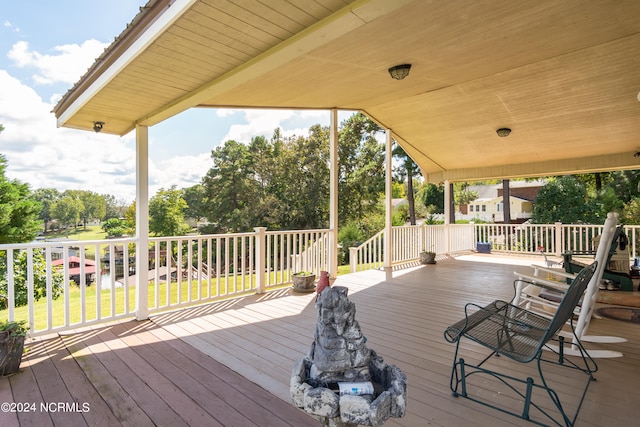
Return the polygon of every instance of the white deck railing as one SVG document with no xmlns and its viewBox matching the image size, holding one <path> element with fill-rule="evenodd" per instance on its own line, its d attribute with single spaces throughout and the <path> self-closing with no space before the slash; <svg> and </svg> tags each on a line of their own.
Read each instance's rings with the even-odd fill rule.
<svg viewBox="0 0 640 427">
<path fill-rule="evenodd" d="M 0 245 L 0 271 L 5 272 L 1 280 L 6 282 L 5 291 L 0 291 L 0 318 L 12 320 L 27 320 L 33 335 L 69 329 L 134 316 L 137 308 L 135 287 L 137 274 L 144 274 L 143 282 L 148 284 L 148 301 L 141 301 L 141 306 L 151 313 L 173 309 L 208 301 L 259 292 L 291 283 L 293 273 L 303 270 L 317 273 L 328 268 L 327 245 L 329 230 L 318 230 L 267 232 L 265 228 L 258 228 L 252 233 L 151 238 L 149 245 L 149 268 L 137 269 L 134 255 L 138 249 L 136 239 L 131 238 L 94 241 L 74 241 Z"/>
<path fill-rule="evenodd" d="M 594 252 L 597 245 L 592 240 L 602 232 L 603 225 L 556 224 L 470 224 L 409 226 L 393 227 L 393 249 L 391 262 L 393 266 L 416 262 L 419 258 L 419 253 L 424 250 L 432 251 L 440 255 L 476 250 L 478 242 L 490 243 L 492 251 L 523 254 L 535 254 L 540 255 L 539 248 L 548 254 L 559 256 L 566 252 L 581 253 Z M 380 232 L 356 248 L 350 248 L 350 271 L 353 272 L 382 267 L 384 263 L 384 233 Z M 640 234 L 640 225 L 625 225 L 624 229 L 629 239 L 630 260 L 638 255 Z"/>
<path fill-rule="evenodd" d="M 6 284 L 0 292 L 0 319 L 27 320 L 33 334 L 41 334 L 134 316 L 139 307 L 145 312 L 154 313 L 209 301 L 264 291 L 291 283 L 293 273 L 304 270 L 316 273 L 328 269 L 328 230 L 282 231 L 268 231 L 264 228 L 256 228 L 255 232 L 231 234 L 151 238 L 149 242 L 149 268 L 139 269 L 136 265 L 137 240 L 131 238 L 95 241 L 74 241 L 0 245 L 0 279 Z M 548 254 L 561 255 L 564 251 L 587 252 L 596 248 L 592 240 L 602 232 L 602 225 L 557 224 L 514 225 L 478 224 L 434 225 L 393 227 L 392 266 L 417 262 L 421 250 L 432 250 L 439 256 L 474 250 L 478 242 L 490 242 L 492 251 L 536 255 L 540 246 Z M 352 272 L 382 267 L 384 262 L 384 233 L 380 232 L 357 248 L 350 248 L 350 267 Z M 629 242 L 630 258 L 637 257 L 640 226 L 625 226 Z M 137 302 L 135 290 L 137 274 L 143 274 L 142 283 L 148 283 L 148 300 Z"/>
</svg>

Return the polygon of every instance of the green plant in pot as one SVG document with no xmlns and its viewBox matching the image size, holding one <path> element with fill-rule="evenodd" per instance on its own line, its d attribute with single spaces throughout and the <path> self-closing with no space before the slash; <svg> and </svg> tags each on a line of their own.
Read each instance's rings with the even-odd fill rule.
<svg viewBox="0 0 640 427">
<path fill-rule="evenodd" d="M 420 257 L 420 263 L 423 264 L 436 264 L 436 259 L 435 261 L 436 253 L 432 251 L 423 250 L 419 255 Z"/>
<path fill-rule="evenodd" d="M 293 289 L 297 292 L 311 292 L 315 291 L 315 281 L 316 275 L 310 272 L 306 271 L 300 271 L 292 275 Z"/>
<path fill-rule="evenodd" d="M 21 362 L 24 348 L 24 344 L 28 329 L 25 321 L 0 321 L 0 376 L 6 376 L 18 372 Z"/>
</svg>

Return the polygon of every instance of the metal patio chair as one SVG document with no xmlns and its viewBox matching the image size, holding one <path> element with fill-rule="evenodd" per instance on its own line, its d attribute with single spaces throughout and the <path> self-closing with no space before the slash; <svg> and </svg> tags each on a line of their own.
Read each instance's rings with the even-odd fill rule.
<svg viewBox="0 0 640 427">
<path fill-rule="evenodd" d="M 572 319 L 574 310 L 584 292 L 596 269 L 597 261 L 580 271 L 567 290 L 552 319 L 501 300 L 497 300 L 484 307 L 469 302 L 465 307 L 465 318 L 450 326 L 444 332 L 445 340 L 456 344 L 450 384 L 452 395 L 466 398 L 539 425 L 547 425 L 537 419 L 539 417 L 556 425 L 573 426 L 597 366 L 575 335 Z M 588 376 L 573 418 L 567 414 L 555 389 L 550 386 L 544 372 L 549 363 Z M 506 405 L 501 406 L 496 402 L 480 399 L 484 393 L 505 397 L 500 393 L 493 393 L 483 390 L 470 392 L 469 387 L 477 386 L 468 382 L 469 377 L 479 375 L 490 375 L 506 386 L 508 393 L 513 392 L 516 400 L 524 402 L 520 412 Z M 538 373 L 536 380 L 531 376 L 524 378 L 514 377 L 511 371 L 517 371 L 505 360 L 494 359 L 501 372 L 490 368 L 485 365 L 494 355 L 503 356 L 523 364 L 536 361 Z M 491 353 L 475 365 L 459 356 L 463 336 L 489 349 Z M 564 337 L 557 334 L 569 320 L 574 336 L 573 344 L 579 348 L 580 358 L 568 358 L 563 354 Z M 550 410 L 547 402 L 540 403 L 545 391 L 553 405 Z M 488 386 L 484 383 L 477 388 L 483 389 Z M 533 410 L 536 414 L 536 419 L 530 417 Z"/>
</svg>

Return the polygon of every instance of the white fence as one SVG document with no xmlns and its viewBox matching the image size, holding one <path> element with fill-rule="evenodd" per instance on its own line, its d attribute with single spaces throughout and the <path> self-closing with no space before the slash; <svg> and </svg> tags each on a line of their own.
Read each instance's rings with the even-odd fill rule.
<svg viewBox="0 0 640 427">
<path fill-rule="evenodd" d="M 420 251 L 430 251 L 440 255 L 471 250 L 474 246 L 474 226 L 470 223 L 450 226 L 440 225 L 403 226 L 392 227 L 392 265 L 398 265 L 415 261 L 419 258 Z M 350 248 L 350 271 L 353 272 L 382 267 L 384 263 L 384 232 L 380 232 L 356 248 Z"/>
<path fill-rule="evenodd" d="M 0 318 L 11 320 L 27 320 L 32 335 L 57 331 L 134 316 L 137 309 L 141 307 L 153 313 L 209 301 L 258 292 L 290 284 L 292 273 L 303 270 L 318 273 L 328 267 L 327 244 L 329 230 L 317 230 L 270 232 L 258 227 L 254 233 L 151 238 L 149 246 L 149 267 L 141 269 L 136 267 L 135 254 L 138 249 L 136 239 L 120 239 L 92 241 L 49 242 L 26 244 L 0 245 Z M 148 301 L 136 301 L 136 283 L 138 274 L 143 274 L 142 283 L 148 283 Z"/>
<path fill-rule="evenodd" d="M 204 302 L 259 292 L 291 284 L 293 273 L 304 270 L 316 273 L 328 269 L 328 244 L 330 230 L 268 231 L 263 227 L 251 233 L 151 238 L 149 245 L 149 265 L 141 270 L 136 264 L 135 255 L 139 249 L 136 239 L 122 239 L 91 241 L 48 242 L 27 244 L 0 245 L 0 318 L 28 321 L 32 334 L 40 334 L 133 316 L 140 309 L 144 312 L 154 313 Z M 535 254 L 541 247 L 546 253 L 559 255 L 566 251 L 587 252 L 596 248 L 592 240 L 602 232 L 602 225 L 565 225 L 560 223 L 541 225 L 506 225 L 484 224 L 431 225 L 393 227 L 392 266 L 416 262 L 421 251 L 428 250 L 442 255 L 475 250 L 477 242 L 490 242 L 493 251 Z M 349 248 L 350 268 L 351 272 L 382 267 L 384 260 L 384 233 L 380 232 L 357 248 Z M 637 256 L 640 226 L 625 226 L 631 258 Z M 136 301 L 137 274 L 145 275 L 140 280 L 147 285 L 148 301 Z"/>
<path fill-rule="evenodd" d="M 427 225 L 393 227 L 391 264 L 395 266 L 415 262 L 419 259 L 419 253 L 424 250 L 434 252 L 438 255 L 450 254 L 475 250 L 479 242 L 490 243 L 492 251 L 525 254 L 539 254 L 541 250 L 548 254 L 560 255 L 565 252 L 582 253 L 594 252 L 597 247 L 593 240 L 602 233 L 603 225 L 556 224 L 523 224 L 519 225 L 485 224 Z M 353 272 L 382 267 L 384 263 L 384 233 L 380 232 L 357 248 L 350 248 L 350 271 Z M 629 241 L 630 259 L 638 256 L 640 233 L 640 225 L 623 226 Z"/>
</svg>

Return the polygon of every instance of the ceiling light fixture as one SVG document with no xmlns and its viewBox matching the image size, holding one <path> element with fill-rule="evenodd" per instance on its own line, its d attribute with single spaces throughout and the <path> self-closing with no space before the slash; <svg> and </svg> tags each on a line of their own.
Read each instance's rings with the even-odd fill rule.
<svg viewBox="0 0 640 427">
<path fill-rule="evenodd" d="M 401 64 L 395 66 L 388 69 L 388 71 L 392 78 L 397 80 L 401 80 L 408 76 L 411 66 L 411 64 Z"/>
<path fill-rule="evenodd" d="M 506 137 L 511 133 L 511 129 L 509 128 L 500 128 L 496 130 L 497 135 L 500 137 Z"/>
<path fill-rule="evenodd" d="M 94 121 L 93 124 L 93 130 L 97 133 L 99 133 L 102 129 L 105 123 L 101 121 Z"/>
</svg>

